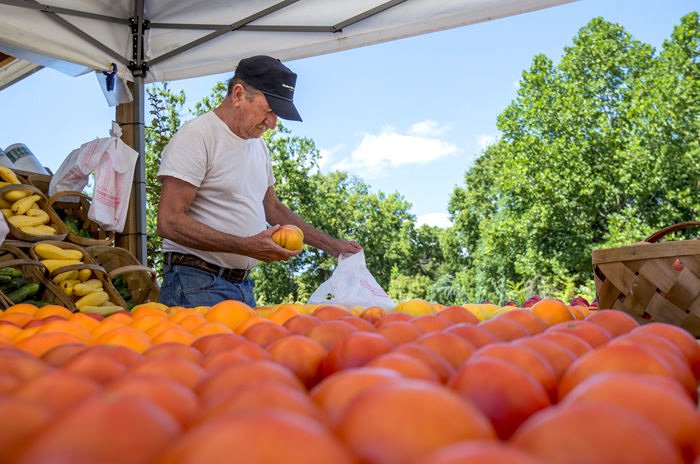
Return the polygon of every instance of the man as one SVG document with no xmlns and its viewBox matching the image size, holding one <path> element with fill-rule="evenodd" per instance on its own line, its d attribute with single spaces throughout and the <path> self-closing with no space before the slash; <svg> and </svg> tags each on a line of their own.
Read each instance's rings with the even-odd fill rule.
<svg viewBox="0 0 700 464">
<path fill-rule="evenodd" d="M 276 195 L 270 155 L 261 137 L 263 133 L 276 127 L 277 118 L 302 121 L 293 103 L 296 75 L 278 60 L 268 56 L 255 56 L 241 60 L 229 84 L 227 95 L 219 107 L 186 123 L 163 150 L 158 177 L 162 184 L 157 223 L 158 234 L 163 238 L 164 276 L 160 297 L 161 302 L 169 306 L 211 306 L 225 299 L 240 300 L 254 308 L 253 283 L 247 275 L 257 262 L 285 261 L 300 253 L 281 248 L 270 237 L 282 224 L 294 224 L 303 230 L 306 243 L 336 256 L 342 253 L 355 253 L 362 249 L 356 242 L 336 239 L 314 228 L 281 203 Z"/>
</svg>

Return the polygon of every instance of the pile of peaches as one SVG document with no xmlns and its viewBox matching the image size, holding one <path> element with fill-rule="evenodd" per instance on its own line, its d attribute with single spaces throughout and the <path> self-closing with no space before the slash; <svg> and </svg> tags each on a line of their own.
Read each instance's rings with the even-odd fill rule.
<svg viewBox="0 0 700 464">
<path fill-rule="evenodd" d="M 698 409 L 698 380 L 700 376 L 700 344 L 685 330 L 662 322 L 641 325 L 625 312 L 570 305 L 544 298 L 528 307 L 486 305 L 442 306 L 415 299 L 393 309 L 291 304 L 254 308 L 229 300 L 211 307 L 181 308 L 149 303 L 107 316 L 73 313 L 59 306 L 16 305 L 0 313 L 0 463 L 155 463 L 446 464 L 627 463 L 700 464 L 700 413 Z"/>
</svg>

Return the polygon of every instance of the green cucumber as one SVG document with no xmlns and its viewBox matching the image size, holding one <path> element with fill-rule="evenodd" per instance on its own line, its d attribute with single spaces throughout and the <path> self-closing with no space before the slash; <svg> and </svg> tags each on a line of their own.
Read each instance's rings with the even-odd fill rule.
<svg viewBox="0 0 700 464">
<path fill-rule="evenodd" d="M 23 274 L 21 270 L 11 267 L 2 267 L 4 268 L 0 268 L 0 275 L 8 275 L 11 277 L 19 277 L 23 276 Z"/>
<path fill-rule="evenodd" d="M 38 283 L 28 283 L 17 289 L 5 295 L 14 304 L 18 304 L 31 297 L 32 297 L 38 293 L 40 286 Z"/>
</svg>

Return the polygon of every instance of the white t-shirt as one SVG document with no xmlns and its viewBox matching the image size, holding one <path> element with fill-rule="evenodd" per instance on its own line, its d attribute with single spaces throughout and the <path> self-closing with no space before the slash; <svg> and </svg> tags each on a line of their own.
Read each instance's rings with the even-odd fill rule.
<svg viewBox="0 0 700 464">
<path fill-rule="evenodd" d="M 243 237 L 255 235 L 266 228 L 263 200 L 267 188 L 275 183 L 269 152 L 262 139 L 243 139 L 234 134 L 224 122 L 213 112 L 209 112 L 186 123 L 174 136 L 162 152 L 158 177 L 170 176 L 186 181 L 199 189 L 187 213 L 193 219 L 220 231 Z M 163 252 L 177 252 L 195 255 L 210 263 L 229 268 L 250 269 L 257 263 L 256 259 L 232 253 L 205 251 L 186 247 L 170 240 L 163 239 Z"/>
</svg>

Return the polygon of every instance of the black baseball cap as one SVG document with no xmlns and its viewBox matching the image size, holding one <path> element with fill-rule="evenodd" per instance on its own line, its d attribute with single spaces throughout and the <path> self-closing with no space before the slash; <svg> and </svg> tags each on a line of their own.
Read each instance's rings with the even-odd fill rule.
<svg viewBox="0 0 700 464">
<path fill-rule="evenodd" d="M 263 55 L 258 55 L 240 60 L 235 72 L 235 76 L 241 79 L 246 83 L 262 92 L 265 96 L 268 104 L 272 110 L 278 117 L 288 120 L 303 121 L 293 103 L 293 96 L 296 83 L 297 75 L 288 68 L 278 59 Z"/>
</svg>

